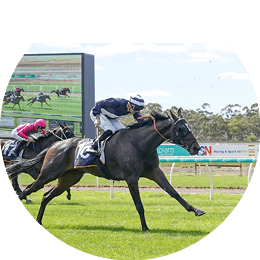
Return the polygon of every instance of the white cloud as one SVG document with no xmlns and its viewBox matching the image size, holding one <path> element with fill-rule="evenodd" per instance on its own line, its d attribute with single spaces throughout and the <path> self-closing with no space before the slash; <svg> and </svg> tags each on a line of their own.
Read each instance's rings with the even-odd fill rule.
<svg viewBox="0 0 260 260">
<path fill-rule="evenodd" d="M 154 90 L 142 91 L 138 92 L 134 93 L 135 92 L 127 93 L 122 94 L 125 96 L 129 96 L 137 94 L 141 95 L 143 97 L 162 97 L 171 96 L 171 93 L 167 91 L 156 89 L 152 89 Z"/>
<path fill-rule="evenodd" d="M 90 53 L 98 57 L 103 56 L 113 56 L 118 53 L 122 53 L 126 54 L 134 52 L 140 51 L 140 50 L 137 44 L 125 43 L 127 44 L 114 43 L 112 44 L 108 44 L 104 46 L 97 46 L 99 47 L 93 46 L 87 46 L 84 51 L 87 53 Z"/>
<path fill-rule="evenodd" d="M 226 73 L 222 73 L 218 75 L 219 79 L 232 79 L 241 80 L 245 80 L 249 79 L 249 77 L 247 73 L 243 73 L 231 72 L 224 72 Z"/>
<path fill-rule="evenodd" d="M 85 48 L 81 43 L 69 43 L 63 42 L 61 43 L 45 43 L 41 45 L 51 48 L 54 48 L 53 52 L 57 52 L 54 50 L 59 47 L 61 50 L 65 50 L 69 52 L 83 52 L 92 54 L 97 57 L 106 56 L 113 56 L 117 54 L 122 54 L 139 53 L 141 54 L 145 52 L 155 53 L 176 54 L 183 54 L 183 57 L 176 57 L 177 55 L 161 58 L 163 59 L 156 59 L 151 57 L 150 60 L 154 61 L 176 63 L 196 63 L 208 62 L 212 60 L 215 60 L 223 62 L 227 61 L 226 53 L 232 52 L 232 49 L 226 44 L 164 44 L 146 43 L 142 44 L 130 43 L 121 43 L 99 44 L 87 44 Z M 139 57 L 135 59 L 138 62 L 144 61 L 144 58 Z M 97 66 L 97 69 L 103 69 L 101 68 Z"/>
<path fill-rule="evenodd" d="M 45 45 L 49 47 L 62 48 L 81 48 L 80 44 L 78 43 L 73 43 L 64 42 L 60 43 L 46 43 L 42 44 Z"/>
<path fill-rule="evenodd" d="M 169 45 L 165 45 L 159 46 L 156 44 L 141 44 L 140 47 L 141 50 L 151 51 L 154 52 L 159 53 L 157 52 L 170 53 L 182 53 L 189 50 L 191 48 L 191 44 L 187 44 Z"/>
<path fill-rule="evenodd" d="M 210 52 L 192 52 L 194 53 L 190 53 L 188 56 L 193 58 L 207 60 L 218 60 L 222 58 L 218 55 L 214 53 Z"/>
<path fill-rule="evenodd" d="M 136 58 L 135 61 L 140 62 L 142 62 L 146 59 L 139 57 L 141 58 Z"/>
</svg>

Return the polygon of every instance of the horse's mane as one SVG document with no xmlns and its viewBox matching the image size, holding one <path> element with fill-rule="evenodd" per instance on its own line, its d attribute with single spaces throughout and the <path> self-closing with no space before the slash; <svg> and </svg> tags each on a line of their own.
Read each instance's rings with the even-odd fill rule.
<svg viewBox="0 0 260 260">
<path fill-rule="evenodd" d="M 42 141 L 50 137 L 50 135 L 51 137 L 54 131 L 54 133 L 60 128 L 56 128 L 52 130 L 47 130 L 45 134 L 41 136 L 40 135 L 37 139 L 37 143 L 39 141 Z"/>
<path fill-rule="evenodd" d="M 169 119 L 169 117 L 160 113 L 156 111 L 153 111 L 150 113 L 151 117 L 147 116 L 149 117 L 145 118 L 146 119 L 140 122 L 136 123 L 135 123 L 131 125 L 129 125 L 128 124 L 127 129 L 136 129 L 144 126 L 149 125 L 149 126 L 153 124 L 153 119 L 151 118 L 152 116 L 155 120 L 156 121 L 164 120 Z"/>
</svg>

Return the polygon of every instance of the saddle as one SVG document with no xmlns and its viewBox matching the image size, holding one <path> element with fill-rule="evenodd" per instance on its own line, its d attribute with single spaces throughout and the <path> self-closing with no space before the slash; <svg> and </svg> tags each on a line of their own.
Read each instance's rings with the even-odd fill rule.
<svg viewBox="0 0 260 260">
<path fill-rule="evenodd" d="M 105 151 L 106 141 L 102 142 L 101 145 L 101 154 L 99 155 L 92 154 L 85 151 L 93 144 L 93 139 L 88 138 L 80 141 L 77 146 L 75 153 L 74 168 L 83 168 L 97 166 L 99 170 L 104 176 L 105 178 L 109 180 L 113 179 L 109 173 L 105 165 Z"/>
</svg>

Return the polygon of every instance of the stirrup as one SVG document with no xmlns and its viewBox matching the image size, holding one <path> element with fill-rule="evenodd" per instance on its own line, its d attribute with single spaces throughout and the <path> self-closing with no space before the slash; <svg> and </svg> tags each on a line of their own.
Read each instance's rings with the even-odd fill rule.
<svg viewBox="0 0 260 260">
<path fill-rule="evenodd" d="M 88 153 L 96 155 L 100 155 L 101 153 L 101 151 L 99 150 L 95 150 L 91 147 L 87 149 L 86 148 L 85 152 Z"/>
</svg>

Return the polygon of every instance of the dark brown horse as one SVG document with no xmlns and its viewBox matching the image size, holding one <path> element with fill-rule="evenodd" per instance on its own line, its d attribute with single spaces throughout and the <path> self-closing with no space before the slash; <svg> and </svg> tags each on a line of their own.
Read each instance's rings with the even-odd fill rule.
<svg viewBox="0 0 260 260">
<path fill-rule="evenodd" d="M 70 89 L 68 88 L 63 88 L 59 90 L 54 90 L 50 92 L 52 93 L 56 93 L 58 98 L 63 98 L 60 96 L 69 97 L 69 98 L 71 97 L 67 95 L 67 92 L 70 93 Z"/>
<path fill-rule="evenodd" d="M 46 134 L 38 138 L 34 143 L 30 143 L 24 150 L 22 156 L 22 158 L 27 159 L 31 159 L 33 158 L 42 151 L 56 142 L 59 141 L 74 137 L 74 133 L 73 132 L 69 127 L 68 125 L 59 123 L 59 127 L 58 127 L 51 131 L 47 131 Z M 24 171 L 24 173 L 28 173 L 35 181 L 38 176 L 40 172 L 40 165 L 34 165 L 34 167 L 28 168 L 28 169 Z M 12 179 L 12 185 L 18 196 L 20 195 L 22 191 L 21 190 L 18 183 L 17 177 Z M 5 165 L 12 163 L 12 159 L 9 156 L 3 155 L 3 159 L 5 163 Z M 1 140 L 1 147 L 3 151 L 3 149 L 4 145 L 11 140 Z M 70 191 L 68 188 L 68 192 L 67 197 L 69 200 L 71 197 Z M 31 200 L 27 198 L 25 198 L 27 203 L 31 202 Z"/>
<path fill-rule="evenodd" d="M 185 201 L 169 183 L 159 166 L 159 160 L 156 148 L 165 140 L 169 140 L 174 143 L 182 146 L 190 152 L 191 156 L 197 154 L 200 148 L 186 121 L 182 117 L 180 110 L 177 118 L 171 111 L 171 117 L 161 115 L 156 112 L 152 113 L 152 117 L 134 125 L 128 129 L 123 129 L 116 132 L 112 138 L 107 141 L 105 152 L 106 158 L 106 166 L 113 180 L 125 180 L 127 183 L 137 210 L 139 214 L 143 231 L 150 230 L 147 226 L 144 214 L 144 210 L 139 193 L 138 182 L 141 177 L 147 178 L 154 181 L 165 191 L 172 197 L 178 201 L 188 212 L 194 212 L 196 216 L 202 216 L 205 212 L 192 206 Z M 54 187 L 44 194 L 37 218 L 37 221 L 41 224 L 46 205 L 55 197 L 61 194 L 81 179 L 85 172 L 101 177 L 105 177 L 96 167 L 84 168 L 74 168 L 75 150 L 81 138 L 73 138 L 61 142 L 55 143 L 51 148 L 47 149 L 37 156 L 34 160 L 30 160 L 19 165 L 11 166 L 7 171 L 10 178 L 16 176 L 16 168 L 25 167 L 31 167 L 31 165 L 43 162 L 40 174 L 36 181 L 26 187 L 26 188 L 19 197 L 21 199 L 32 193 L 37 191 L 47 183 L 52 181 L 58 178 L 58 182 Z"/>
<path fill-rule="evenodd" d="M 27 100 L 30 101 L 27 105 L 27 106 L 30 105 L 30 107 L 31 107 L 33 103 L 37 101 L 41 103 L 41 107 L 42 109 L 42 104 L 44 103 L 48 105 L 50 107 L 51 107 L 46 101 L 46 99 L 52 100 L 51 99 L 49 95 L 40 95 L 42 96 L 33 97 Z"/>
<path fill-rule="evenodd" d="M 2 105 L 6 105 L 10 103 L 12 103 L 15 105 L 11 108 L 13 109 L 17 104 L 19 107 L 21 111 L 21 109 L 19 102 L 22 100 L 23 101 L 25 101 L 23 97 L 24 96 L 17 96 L 13 97 L 10 97 L 6 98 L 5 103 Z"/>
</svg>

